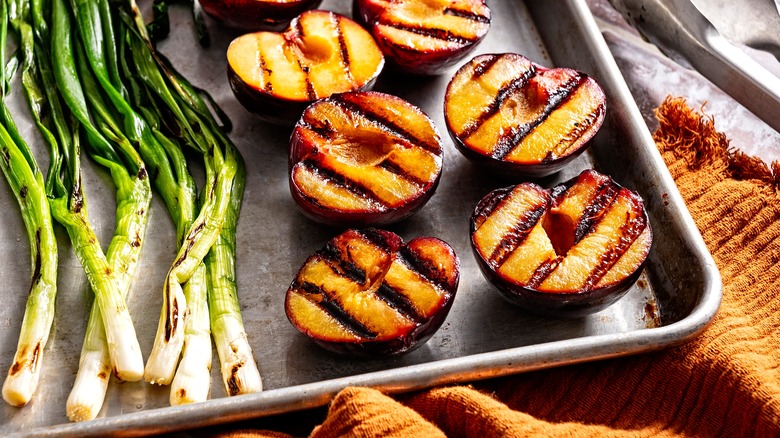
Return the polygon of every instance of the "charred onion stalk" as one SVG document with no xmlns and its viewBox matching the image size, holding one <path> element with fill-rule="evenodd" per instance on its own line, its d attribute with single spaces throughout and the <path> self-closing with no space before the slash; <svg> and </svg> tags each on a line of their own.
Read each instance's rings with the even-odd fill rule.
<svg viewBox="0 0 780 438">
<path fill-rule="evenodd" d="M 45 13 L 43 3 L 35 1 L 15 0 L 10 9 L 12 13 L 11 22 L 18 35 L 24 56 L 23 83 L 36 125 L 49 146 L 52 159 L 47 186 L 53 216 L 66 229 L 96 297 L 98 312 L 94 312 L 92 328 L 102 325 L 113 370 L 118 377 L 125 380 L 140 380 L 144 362 L 124 298 L 142 246 L 151 191 L 144 165 L 139 156 L 130 145 L 117 144 L 118 149 L 97 132 L 86 114 L 86 104 L 81 86 L 71 71 L 63 71 L 72 66 L 61 60 L 73 55 L 59 50 L 50 51 L 43 43 L 50 40 L 48 24 L 44 20 Z M 89 222 L 80 174 L 80 146 L 79 123 L 84 127 L 90 146 L 89 153 L 98 163 L 109 169 L 117 189 L 117 227 L 108 251 L 110 261 L 105 255 Z"/>
<path fill-rule="evenodd" d="M 236 228 L 242 200 L 245 180 L 245 166 L 237 148 L 223 133 L 196 89 L 172 68 L 153 46 L 134 0 L 130 0 L 136 39 L 131 38 L 131 49 L 136 66 L 146 66 L 137 70 L 149 91 L 166 104 L 168 112 L 174 115 L 179 128 L 188 139 L 187 143 L 203 153 L 207 175 L 212 166 L 220 172 L 232 171 L 232 185 L 227 192 L 220 192 L 221 186 L 205 186 L 202 197 L 204 205 L 214 196 L 221 202 L 227 201 L 223 225 L 205 263 L 209 274 L 209 311 L 212 331 L 220 359 L 223 379 L 227 392 L 233 395 L 262 391 L 262 382 L 249 345 L 241 317 L 236 288 L 235 254 Z M 220 161 L 213 158 L 225 157 Z"/>
<path fill-rule="evenodd" d="M 119 152 L 130 161 L 131 165 L 125 167 L 110 165 L 117 189 L 116 229 L 107 253 L 108 262 L 116 274 L 118 290 L 125 298 L 128 294 L 142 245 L 151 194 L 150 185 L 145 165 L 124 134 L 109 107 L 100 94 L 100 90 L 86 64 L 83 55 L 73 45 L 70 18 L 64 0 L 55 0 L 52 13 L 52 40 L 57 42 L 57 49 L 52 51 L 56 84 L 73 115 L 82 124 L 91 144 L 110 145 L 108 138 L 119 147 Z M 110 353 L 99 307 L 93 305 L 89 318 L 77 376 L 67 402 L 67 414 L 72 421 L 81 421 L 94 418 L 102 407 L 111 371 Z M 134 173 L 129 173 L 127 169 L 133 169 Z"/>
<path fill-rule="evenodd" d="M 212 355 L 208 305 L 207 300 L 207 282 L 205 265 L 201 263 L 193 275 L 182 288 L 188 307 L 188 316 L 185 324 L 182 357 L 171 384 L 170 403 L 174 405 L 204 401 L 208 398 L 211 382 L 211 371 Z M 161 113 L 154 100 L 147 94 L 136 92 L 132 94 L 136 108 L 143 108 L 145 116 L 169 161 L 159 163 L 158 167 L 166 166 L 175 177 L 178 187 L 174 189 L 156 183 L 158 191 L 173 192 L 178 189 L 179 196 L 172 199 L 166 198 L 169 213 L 176 225 L 178 244 L 183 246 L 188 232 L 198 213 L 197 193 L 194 180 L 190 174 L 181 147 L 162 133 Z M 143 85 L 138 82 L 135 70 L 131 70 L 126 62 L 122 66 L 125 77 L 131 89 L 138 91 L 143 89 Z M 176 131 L 181 133 L 183 128 Z"/>
<path fill-rule="evenodd" d="M 23 406 L 29 402 L 37 387 L 45 348 L 53 321 L 57 278 L 57 246 L 43 174 L 37 164 L 27 144 L 20 136 L 4 100 L 9 91 L 6 70 L 0 71 L 0 120 L 0 145 L 2 152 L 0 167 L 17 199 L 28 236 L 32 263 L 31 275 L 32 279 L 16 352 L 2 389 L 3 399 L 13 406 Z M 0 60 L 5 64 L 5 54 L 8 20 L 7 4 L 3 0 L 0 4 Z M 54 167 L 57 160 L 52 157 Z"/>
</svg>

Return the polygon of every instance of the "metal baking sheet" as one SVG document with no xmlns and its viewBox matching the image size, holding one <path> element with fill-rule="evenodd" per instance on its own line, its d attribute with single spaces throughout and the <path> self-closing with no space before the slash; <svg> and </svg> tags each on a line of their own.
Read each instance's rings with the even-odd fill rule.
<svg viewBox="0 0 780 438">
<path fill-rule="evenodd" d="M 168 407 L 168 388 L 141 383 L 112 383 L 99 419 L 84 423 L 68 423 L 64 405 L 74 380 L 91 298 L 83 272 L 61 230 L 59 285 L 56 321 L 45 352 L 41 383 L 31 403 L 22 409 L 0 404 L 0 435 L 66 436 L 151 434 L 256 417 L 326 404 L 341 389 L 350 385 L 369 385 L 390 392 L 400 392 L 446 383 L 461 382 L 653 350 L 686 342 L 701 332 L 716 313 L 721 297 L 721 279 L 584 1 L 490 1 L 494 24 L 477 53 L 519 52 L 544 65 L 574 67 L 596 77 L 608 96 L 607 120 L 588 151 L 557 175 L 538 181 L 546 187 L 577 174 L 582 168 L 595 167 L 644 195 L 656 239 L 643 276 L 623 299 L 600 313 L 578 319 L 562 320 L 533 316 L 506 304 L 480 274 L 468 245 L 468 219 L 478 200 L 492 189 L 510 184 L 478 170 L 457 152 L 446 134 L 442 111 L 444 88 L 454 70 L 434 78 L 410 78 L 384 73 L 375 89 L 403 96 L 431 115 L 445 141 L 445 169 L 436 196 L 415 216 L 390 228 L 407 240 L 420 235 L 434 235 L 451 243 L 461 259 L 462 280 L 451 311 L 442 328 L 428 343 L 408 355 L 390 359 L 355 360 L 326 353 L 303 337 L 288 323 L 283 310 L 284 292 L 305 258 L 341 230 L 315 224 L 300 215 L 287 187 L 287 142 L 291 131 L 262 123 L 235 102 L 226 80 L 225 49 L 236 33 L 208 22 L 213 39 L 211 48 L 203 51 L 195 42 L 186 10 L 174 9 L 172 35 L 160 48 L 194 83 L 210 91 L 235 122 L 232 136 L 246 159 L 249 175 L 238 231 L 238 283 L 245 324 L 266 389 L 263 393 L 227 398 L 214 357 L 211 401 L 182 407 Z M 0 292 L 0 368 L 4 374 L 13 358 L 29 281 L 29 251 L 18 209 L 6 183 L 0 187 L 0 202 L 6 211 L 0 232 L 0 262 L 4 288 Z M 144 355 L 150 353 L 160 307 L 162 281 L 175 252 L 174 230 L 161 201 L 154 199 L 146 245 L 129 304 Z M 113 188 L 106 173 L 87 160 L 83 171 L 92 220 L 105 246 L 113 231 Z M 17 88 L 11 108 L 45 167 L 46 151 L 27 117 Z M 321 7 L 350 15 L 349 2 L 326 0 Z"/>
</svg>

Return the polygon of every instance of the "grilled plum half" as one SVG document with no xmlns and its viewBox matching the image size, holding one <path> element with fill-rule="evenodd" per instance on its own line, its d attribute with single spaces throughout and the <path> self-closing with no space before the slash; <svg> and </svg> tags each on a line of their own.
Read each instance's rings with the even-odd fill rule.
<svg viewBox="0 0 780 438">
<path fill-rule="evenodd" d="M 217 21 L 234 28 L 252 31 L 267 28 L 271 28 L 285 25 L 302 12 L 316 8 L 322 0 L 199 0 L 204 11 Z"/>
<path fill-rule="evenodd" d="M 400 71 L 415 74 L 439 74 L 449 67 L 454 65 L 470 53 L 485 36 L 490 28 L 490 10 L 483 0 L 355 0 L 353 6 L 353 15 L 369 29 L 388 60 L 388 64 Z"/>
<path fill-rule="evenodd" d="M 605 95 L 595 80 L 582 72 L 565 68 L 547 69 L 520 55 L 508 53 L 477 56 L 458 70 L 447 86 L 444 109 L 447 126 L 457 148 L 468 158 L 509 176 L 540 177 L 554 173 L 585 150 L 589 141 L 598 131 L 604 119 L 606 107 Z"/>
<path fill-rule="evenodd" d="M 244 35 L 232 41 L 227 52 L 229 82 L 234 93 L 244 107 L 268 121 L 284 125 L 291 125 L 296 122 L 305 108 L 314 101 L 337 93 L 369 89 L 375 82 L 384 65 L 384 57 L 370 34 L 358 24 L 350 19 L 328 11 L 315 10 L 304 12 L 293 20 L 284 32 L 263 31 Z"/>
<path fill-rule="evenodd" d="M 324 348 L 333 352 L 360 355 L 392 355 L 404 353 L 417 348 L 433 336 L 445 319 L 455 297 L 459 280 L 459 261 L 453 250 L 447 243 L 432 237 L 418 237 L 405 244 L 399 236 L 391 232 L 374 229 L 357 230 L 351 229 L 330 240 L 323 248 L 307 259 L 288 289 L 285 302 L 287 317 L 295 328 Z"/>
<path fill-rule="evenodd" d="M 579 316 L 601 310 L 622 297 L 638 278 L 651 247 L 652 233 L 643 202 L 638 194 L 617 184 L 614 180 L 593 170 L 585 170 L 577 177 L 548 190 L 530 182 L 493 191 L 481 200 L 472 216 L 470 225 L 472 249 L 484 275 L 508 300 L 531 311 L 559 316 Z"/>
<path fill-rule="evenodd" d="M 402 220 L 417 212 L 432 196 L 438 184 L 442 168 L 442 146 L 440 137 L 430 118 L 418 108 L 402 99 L 391 95 L 371 91 L 340 94 L 316 102 L 307 108 L 293 130 L 290 151 L 290 189 L 293 197 L 304 214 L 316 221 L 335 226 L 377 226 Z"/>
</svg>

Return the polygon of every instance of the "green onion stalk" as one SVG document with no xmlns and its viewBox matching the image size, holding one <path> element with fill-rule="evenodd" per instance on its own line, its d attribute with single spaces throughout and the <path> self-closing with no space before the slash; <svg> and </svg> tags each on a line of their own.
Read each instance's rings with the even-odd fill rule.
<svg viewBox="0 0 780 438">
<path fill-rule="evenodd" d="M 197 211 L 195 184 L 187 169 L 185 158 L 179 147 L 167 140 L 159 131 L 159 121 L 151 122 L 151 137 L 145 130 L 138 138 L 138 131 L 133 129 L 140 125 L 143 130 L 144 119 L 136 118 L 124 96 L 128 93 L 120 78 L 119 47 L 107 1 L 98 5 L 102 24 L 101 29 L 105 38 L 99 60 L 105 63 L 108 80 L 101 83 L 92 68 L 92 64 L 85 48 L 68 38 L 71 31 L 71 18 L 63 0 L 55 0 L 54 12 L 54 24 L 57 31 L 52 43 L 69 48 L 64 52 L 75 51 L 78 74 L 82 82 L 92 109 L 93 119 L 101 121 L 99 125 L 106 136 L 127 147 L 134 141 L 140 144 L 140 151 L 152 174 L 157 191 L 161 193 L 169 212 L 177 226 L 177 232 L 180 242 L 190 226 Z M 70 419 L 76 421 L 94 418 L 102 406 L 107 388 L 107 380 L 101 377 L 108 363 L 100 325 L 90 323 L 85 340 L 82 359 L 76 381 L 68 399 L 67 411 Z M 205 336 L 203 329 L 195 330 L 198 339 L 207 339 L 205 365 L 190 373 L 200 377 L 196 380 L 206 382 L 191 388 L 183 395 L 179 392 L 181 400 L 198 401 L 207 399 L 210 382 L 211 349 L 209 328 L 206 319 Z M 184 286 L 184 298 L 202 296 L 201 300 L 206 306 L 205 277 L 205 268 L 200 268 Z M 120 126 L 129 118 L 124 115 L 130 113 L 130 121 L 139 122 L 123 132 Z M 110 105 L 102 98 L 104 85 L 108 83 Z M 123 63 L 126 71 L 128 66 Z"/>
<path fill-rule="evenodd" d="M 29 75 L 26 81 L 23 68 L 23 82 L 35 122 L 48 145 L 53 158 L 47 183 L 53 216 L 67 231 L 75 252 L 83 267 L 95 296 L 96 305 L 91 312 L 87 332 L 102 331 L 112 367 L 93 370 L 106 381 L 111 371 L 122 380 L 135 381 L 142 377 L 143 359 L 125 300 L 144 240 L 151 194 L 148 175 L 143 162 L 130 143 L 110 143 L 100 132 L 111 133 L 100 113 L 95 117 L 96 129 L 89 115 L 84 91 L 77 77 L 73 51 L 58 47 L 52 51 L 43 43 L 52 39 L 45 16 L 51 12 L 51 6 L 38 1 L 15 0 L 11 10 L 17 12 L 19 19 L 11 21 L 19 33 L 25 62 L 36 67 L 39 75 Z M 88 141 L 87 151 L 94 160 L 108 169 L 117 190 L 116 229 L 107 253 L 104 253 L 88 220 L 87 204 L 84 196 L 80 168 L 80 144 L 82 131 Z M 32 28 L 36 42 L 25 42 L 24 36 Z M 110 136 L 112 141 L 118 141 L 117 136 Z"/>
<path fill-rule="evenodd" d="M 29 402 L 36 390 L 39 381 L 44 352 L 54 318 L 58 263 L 56 239 L 43 175 L 29 147 L 19 133 L 4 100 L 9 92 L 9 83 L 14 69 L 7 71 L 3 67 L 0 71 L 0 166 L 18 202 L 30 244 L 32 264 L 31 274 L 32 279 L 16 351 L 13 361 L 3 385 L 2 394 L 5 401 L 13 406 L 23 406 Z M 4 0 L 0 4 L 0 59 L 4 64 L 8 24 L 8 6 Z"/>
<path fill-rule="evenodd" d="M 116 274 L 119 291 L 123 297 L 127 297 L 138 260 L 145 232 L 151 195 L 150 184 L 146 167 L 135 149 L 122 132 L 88 69 L 84 68 L 84 55 L 74 48 L 70 19 L 64 0 L 54 0 L 52 7 L 52 37 L 46 41 L 56 42 L 56 50 L 52 49 L 56 83 L 67 105 L 86 133 L 92 144 L 102 145 L 104 151 L 114 143 L 130 165 L 123 166 L 116 160 L 107 162 L 99 156 L 94 157 L 110 169 L 117 189 L 116 230 L 107 252 L 107 258 L 112 269 Z M 93 305 L 89 317 L 81 354 L 78 373 L 67 402 L 67 414 L 72 421 L 80 421 L 94 418 L 102 407 L 111 371 L 111 355 L 102 316 L 98 305 Z"/>
<path fill-rule="evenodd" d="M 184 333 L 184 342 L 180 361 L 171 384 L 170 397 L 171 406 L 207 400 L 210 391 L 212 354 L 207 292 L 206 266 L 201 262 L 193 275 L 183 287 L 188 309 Z M 186 161 L 182 149 L 172 138 L 164 136 L 161 120 L 163 116 L 154 98 L 137 79 L 135 72 L 123 61 L 123 68 L 126 80 L 132 90 L 133 102 L 144 114 L 155 136 L 163 147 L 172 163 L 178 179 L 183 187 L 179 199 L 187 200 L 186 205 L 169 205 L 169 211 L 177 227 L 177 238 L 180 246 L 184 243 L 186 235 L 198 213 L 195 182 L 188 170 Z M 127 60 L 131 55 L 122 59 Z"/>
<path fill-rule="evenodd" d="M 147 381 L 158 384 L 171 384 L 183 349 L 188 318 L 193 312 L 188 307 L 184 287 L 198 270 L 206 254 L 213 244 L 222 228 L 235 172 L 231 164 L 235 159 L 230 155 L 223 156 L 223 152 L 213 145 L 205 146 L 201 140 L 198 151 L 206 158 L 206 182 L 199 212 L 186 231 L 175 261 L 170 269 L 163 287 L 163 303 L 155 342 L 143 376 Z M 155 134 L 151 125 L 142 115 L 148 115 L 149 109 L 139 108 L 137 113 L 125 99 L 121 87 L 111 81 L 112 72 L 119 72 L 116 59 L 110 59 L 111 51 L 118 47 L 112 40 L 112 35 L 116 35 L 115 28 L 110 12 L 112 8 L 106 0 L 72 0 L 71 4 L 82 45 L 91 70 L 104 93 L 124 119 L 125 134 L 138 148 L 145 161 L 149 163 L 156 186 L 163 197 L 176 197 L 159 182 L 161 174 L 148 156 L 155 153 L 166 146 L 162 136 Z M 187 124 L 183 134 L 190 140 L 203 133 L 197 133 Z M 132 66 L 135 74 L 146 77 L 144 66 L 136 63 Z M 176 201 L 165 200 L 169 206 Z"/>
<path fill-rule="evenodd" d="M 136 33 L 140 38 L 139 43 L 130 45 L 137 65 L 149 65 L 146 69 L 139 68 L 140 76 L 151 91 L 167 104 L 170 111 L 201 150 L 224 150 L 225 161 L 222 165 L 234 169 L 233 186 L 229 193 L 224 223 L 217 240 L 206 258 L 206 264 L 209 274 L 209 312 L 212 332 L 220 359 L 223 380 L 228 394 L 233 395 L 262 391 L 262 382 L 244 329 L 237 295 L 235 261 L 236 228 L 245 184 L 245 165 L 236 147 L 222 131 L 198 91 L 170 65 L 164 57 L 155 50 L 134 0 L 130 0 Z M 208 172 L 208 157 L 212 154 L 206 153 L 206 167 Z M 156 65 L 156 69 L 152 68 L 152 63 Z"/>
</svg>

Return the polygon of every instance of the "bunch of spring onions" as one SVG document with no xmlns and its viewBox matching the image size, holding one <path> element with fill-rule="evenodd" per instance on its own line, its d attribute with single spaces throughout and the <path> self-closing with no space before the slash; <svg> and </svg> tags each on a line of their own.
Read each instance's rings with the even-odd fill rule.
<svg viewBox="0 0 780 438">
<path fill-rule="evenodd" d="M 91 314 L 89 331 L 98 333 L 106 347 L 108 364 L 95 372 L 107 380 L 112 370 L 122 380 L 140 380 L 143 370 L 143 358 L 125 300 L 137 264 L 145 234 L 151 195 L 149 179 L 144 163 L 130 143 L 118 141 L 111 125 L 99 109 L 100 99 L 84 89 L 75 75 L 71 59 L 41 43 L 51 39 L 49 22 L 44 19 L 42 3 L 35 1 L 9 0 L 10 23 L 16 34 L 22 55 L 22 83 L 33 118 L 49 148 L 50 167 L 47 179 L 47 191 L 52 215 L 65 229 L 95 295 L 95 302 Z M 103 252 L 89 220 L 80 167 L 81 136 L 87 139 L 88 153 L 95 161 L 109 170 L 117 192 L 116 228 L 107 252 Z"/>
<path fill-rule="evenodd" d="M 58 263 L 56 242 L 44 178 L 28 145 L 20 135 L 5 103 L 5 98 L 9 91 L 10 74 L 0 68 L 0 147 L 2 151 L 0 166 L 18 202 L 30 244 L 32 264 L 31 274 L 32 279 L 16 352 L 2 389 L 3 399 L 13 406 L 23 406 L 29 402 L 38 385 L 44 352 L 54 317 Z M 8 25 L 8 9 L 4 0 L 0 5 L 0 60 L 6 61 L 6 41 Z M 30 75 L 30 65 L 25 65 L 25 74 Z"/>
<path fill-rule="evenodd" d="M 111 3 L 105 0 L 7 0 L 14 3 L 10 10 L 24 11 L 14 26 L 34 80 L 23 81 L 34 117 L 50 148 L 54 168 L 50 170 L 52 210 L 56 220 L 65 226 L 97 297 L 88 322 L 77 379 L 68 400 L 68 417 L 75 421 L 94 418 L 102 406 L 111 369 L 123 380 L 139 380 L 142 374 L 134 357 L 132 370 L 121 366 L 128 350 L 138 351 L 136 338 L 117 345 L 117 321 L 131 325 L 123 299 L 127 294 L 145 230 L 150 177 L 176 225 L 180 248 L 163 285 L 163 303 L 155 344 L 143 374 L 152 383 L 173 384 L 170 399 L 175 404 L 206 400 L 210 385 L 211 333 L 219 354 L 224 382 L 229 395 L 260 391 L 263 387 L 242 325 L 235 284 L 235 232 L 243 194 L 245 171 L 240 154 L 224 133 L 198 90 L 177 73 L 154 47 L 134 0 Z M 102 254 L 87 219 L 79 169 L 79 143 L 85 136 L 90 156 L 110 170 L 117 189 L 117 228 L 106 256 Z M 182 150 L 185 146 L 201 154 L 207 177 L 199 199 Z M 36 36 L 24 45 L 25 28 Z M 118 316 L 104 305 L 113 305 L 124 314 Z M 35 95 L 34 90 L 47 90 Z"/>
</svg>

